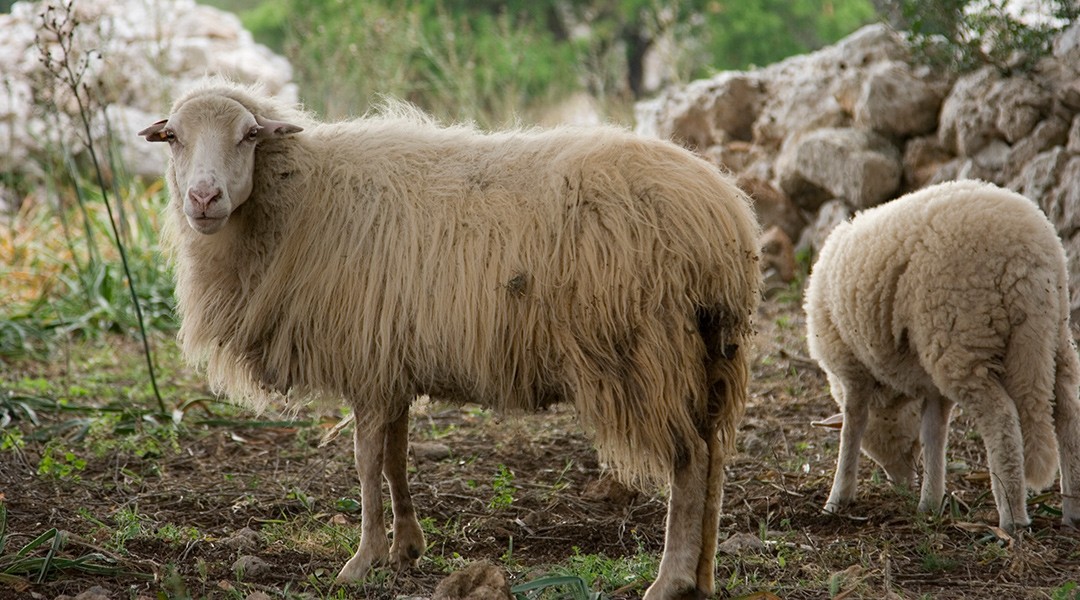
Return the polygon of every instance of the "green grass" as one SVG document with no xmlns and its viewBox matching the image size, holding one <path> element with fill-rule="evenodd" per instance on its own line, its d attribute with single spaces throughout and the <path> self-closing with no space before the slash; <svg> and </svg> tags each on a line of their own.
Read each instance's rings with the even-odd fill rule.
<svg viewBox="0 0 1080 600">
<path fill-rule="evenodd" d="M 86 546 L 81 541 L 71 539 L 70 535 L 55 528 L 48 529 L 19 548 L 11 546 L 7 528 L 7 509 L 0 499 L 0 583 L 18 591 L 27 589 L 30 582 L 40 583 L 70 572 L 78 572 L 108 576 L 125 574 L 132 575 L 119 567 L 116 560 L 100 552 L 70 552 L 72 546 Z"/>
</svg>

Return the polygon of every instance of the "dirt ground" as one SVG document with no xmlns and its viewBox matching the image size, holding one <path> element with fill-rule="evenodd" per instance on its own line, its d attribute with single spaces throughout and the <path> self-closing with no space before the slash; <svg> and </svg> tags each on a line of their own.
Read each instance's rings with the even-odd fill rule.
<svg viewBox="0 0 1080 600">
<path fill-rule="evenodd" d="M 427 598 L 446 573 L 484 559 L 506 569 L 514 585 L 583 563 L 586 556 L 658 558 L 662 550 L 665 503 L 661 491 L 633 492 L 611 484 L 568 406 L 537 416 L 497 416 L 477 408 L 425 403 L 414 410 L 410 477 L 415 503 L 428 531 L 428 552 L 417 569 L 395 574 L 382 572 L 367 583 L 342 587 L 330 583 L 359 538 L 359 517 L 347 499 L 359 499 L 347 434 L 319 448 L 323 426 L 205 427 L 177 439 L 178 450 L 142 456 L 123 451 L 89 462 L 78 479 L 37 476 L 40 445 L 0 453 L 0 496 L 7 510 L 7 545 L 0 549 L 0 562 L 49 527 L 70 532 L 61 554 L 73 556 L 97 551 L 130 574 L 95 575 L 67 570 L 42 583 L 0 577 L 0 598 L 53 598 L 101 593 L 107 598 Z M 768 301 L 762 308 L 750 406 L 740 429 L 737 454 L 728 462 L 717 576 L 718 597 L 773 598 L 1074 598 L 1080 578 L 1080 533 L 1059 527 L 1059 493 L 1032 498 L 1033 528 L 1014 540 L 997 538 L 987 524 L 997 524 L 981 445 L 963 414 L 955 418 L 950 441 L 950 515 L 934 518 L 914 515 L 917 492 L 892 488 L 868 460 L 863 460 L 858 502 L 845 517 L 822 515 L 837 447 L 838 433 L 809 424 L 836 411 L 822 374 L 807 357 L 798 299 Z M 594 585 L 610 598 L 639 598 L 649 581 L 643 575 L 618 582 L 599 577 Z M 122 514 L 138 514 L 142 528 L 157 535 L 133 534 L 117 549 Z M 165 524 L 198 532 L 178 540 L 163 534 Z"/>
</svg>

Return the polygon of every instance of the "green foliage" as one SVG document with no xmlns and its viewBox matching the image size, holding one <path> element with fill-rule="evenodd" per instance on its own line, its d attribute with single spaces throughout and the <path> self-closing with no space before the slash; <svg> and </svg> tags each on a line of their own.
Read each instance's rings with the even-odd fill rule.
<svg viewBox="0 0 1080 600">
<path fill-rule="evenodd" d="M 219 0 L 217 4 L 241 10 L 243 21 L 257 39 L 289 57 L 305 102 L 318 112 L 334 117 L 364 113 L 382 94 L 407 99 L 445 120 L 471 120 L 488 127 L 518 120 L 575 91 L 587 91 L 603 103 L 627 105 L 647 92 L 642 81 L 646 52 L 665 45 L 669 80 L 681 81 L 723 70 L 767 64 L 832 42 L 876 18 L 870 0 L 760 0 L 752 3 L 710 0 L 597 0 L 570 3 L 559 0 L 421 0 L 360 0 L 352 3 L 333 0 L 266 0 L 249 9 L 250 0 Z"/>
<path fill-rule="evenodd" d="M 514 501 L 514 474 L 505 465 L 499 464 L 498 471 L 492 481 L 492 486 L 494 494 L 492 498 L 489 502 L 489 508 L 496 510 L 504 509 L 510 507 Z"/>
<path fill-rule="evenodd" d="M 378 104 L 382 95 L 407 99 L 443 119 L 475 121 L 487 126 L 510 122 L 534 101 L 546 100 L 568 89 L 566 73 L 574 71 L 573 49 L 553 43 L 550 33 L 527 25 L 507 12 L 493 13 L 448 10 L 439 3 L 416 3 L 399 0 L 343 2 L 332 0 L 274 0 L 244 14 L 245 24 L 262 40 L 279 48 L 291 61 L 305 101 L 319 112 L 333 118 L 361 114 Z"/>
<path fill-rule="evenodd" d="M 134 573 L 125 572 L 116 566 L 113 560 L 98 552 L 93 552 L 70 558 L 64 552 L 64 548 L 69 540 L 66 532 L 51 528 L 12 552 L 8 552 L 9 536 L 7 529 L 7 512 L 4 503 L 0 499 L 0 584 L 15 591 L 24 591 L 28 588 L 27 580 L 40 583 L 59 576 L 65 572 L 76 571 L 96 575 L 110 576 L 121 575 L 139 575 Z"/>
<path fill-rule="evenodd" d="M 582 554 L 579 548 L 573 547 L 573 554 L 568 560 L 565 566 L 560 566 L 556 570 L 559 574 L 579 577 L 584 581 L 586 588 L 594 590 L 623 588 L 639 582 L 643 587 L 654 578 L 659 566 L 657 556 L 639 550 L 637 554 L 621 558 L 612 558 L 602 554 Z"/>
<path fill-rule="evenodd" d="M 71 480 L 78 481 L 80 477 L 78 473 L 86 468 L 86 460 L 78 457 L 73 450 L 62 448 L 59 442 L 53 441 L 46 445 L 38 464 L 37 474 L 61 480 Z"/>
<path fill-rule="evenodd" d="M 1065 583 L 1051 593 L 1051 600 L 1076 600 L 1080 599 L 1080 585 L 1075 581 L 1070 581 Z"/>
<path fill-rule="evenodd" d="M 1072 0 L 1044 0 L 1040 5 L 1045 8 L 1047 18 L 1022 20 L 1019 16 L 1008 10 L 1009 0 L 897 0 L 901 20 L 899 25 L 907 29 L 918 58 L 936 66 L 962 72 L 989 65 L 1004 72 L 1029 70 L 1050 51 L 1053 39 L 1060 31 L 1080 15 L 1080 5 Z"/>
</svg>

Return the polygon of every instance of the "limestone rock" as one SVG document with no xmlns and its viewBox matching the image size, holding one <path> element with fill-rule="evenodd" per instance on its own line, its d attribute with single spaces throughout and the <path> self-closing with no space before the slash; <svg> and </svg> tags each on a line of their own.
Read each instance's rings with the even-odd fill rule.
<svg viewBox="0 0 1080 600">
<path fill-rule="evenodd" d="M 819 210 L 815 219 L 803 232 L 796 246 L 796 252 L 818 252 L 835 226 L 851 218 L 855 211 L 841 199 L 834 199 L 824 203 Z"/>
<path fill-rule="evenodd" d="M 786 164 L 788 168 L 794 169 L 796 176 L 828 192 L 831 196 L 845 198 L 856 208 L 870 207 L 892 197 L 899 188 L 902 166 L 900 153 L 888 140 L 873 132 L 851 128 L 822 128 L 809 133 L 800 140 L 793 150 L 794 160 Z M 781 177 L 781 181 L 792 181 L 792 177 Z"/>
<path fill-rule="evenodd" d="M 937 115 L 947 89 L 939 82 L 924 76 L 918 77 L 911 66 L 901 61 L 889 61 L 873 65 L 868 69 L 853 107 L 853 113 L 856 125 L 890 135 L 907 136 L 929 133 L 937 128 Z"/>
<path fill-rule="evenodd" d="M 902 158 L 903 170 L 903 192 L 916 190 L 927 185 L 934 179 L 941 167 L 954 158 L 937 140 L 936 136 L 927 136 L 912 138 L 905 144 Z"/>
<path fill-rule="evenodd" d="M 971 155 L 983 148 L 992 139 L 998 135 L 995 124 L 997 113 L 987 102 L 992 90 L 1000 78 L 995 69 L 987 67 L 963 76 L 958 79 L 942 105 L 938 126 L 939 140 L 944 148 L 955 154 Z"/>
<path fill-rule="evenodd" d="M 736 182 L 741 189 L 751 196 L 758 220 L 763 230 L 773 227 L 777 227 L 783 231 L 789 239 L 797 239 L 803 229 L 806 225 L 806 221 L 801 212 L 788 197 L 766 180 L 748 174 L 738 178 Z"/>
</svg>

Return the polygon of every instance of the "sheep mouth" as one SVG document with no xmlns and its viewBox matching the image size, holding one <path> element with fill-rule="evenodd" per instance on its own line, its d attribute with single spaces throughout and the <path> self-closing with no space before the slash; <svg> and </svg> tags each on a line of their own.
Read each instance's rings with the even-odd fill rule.
<svg viewBox="0 0 1080 600">
<path fill-rule="evenodd" d="M 207 234 L 215 233 L 223 227 L 228 217 L 194 216 L 188 216 L 189 225 L 196 231 L 200 233 Z"/>
</svg>

